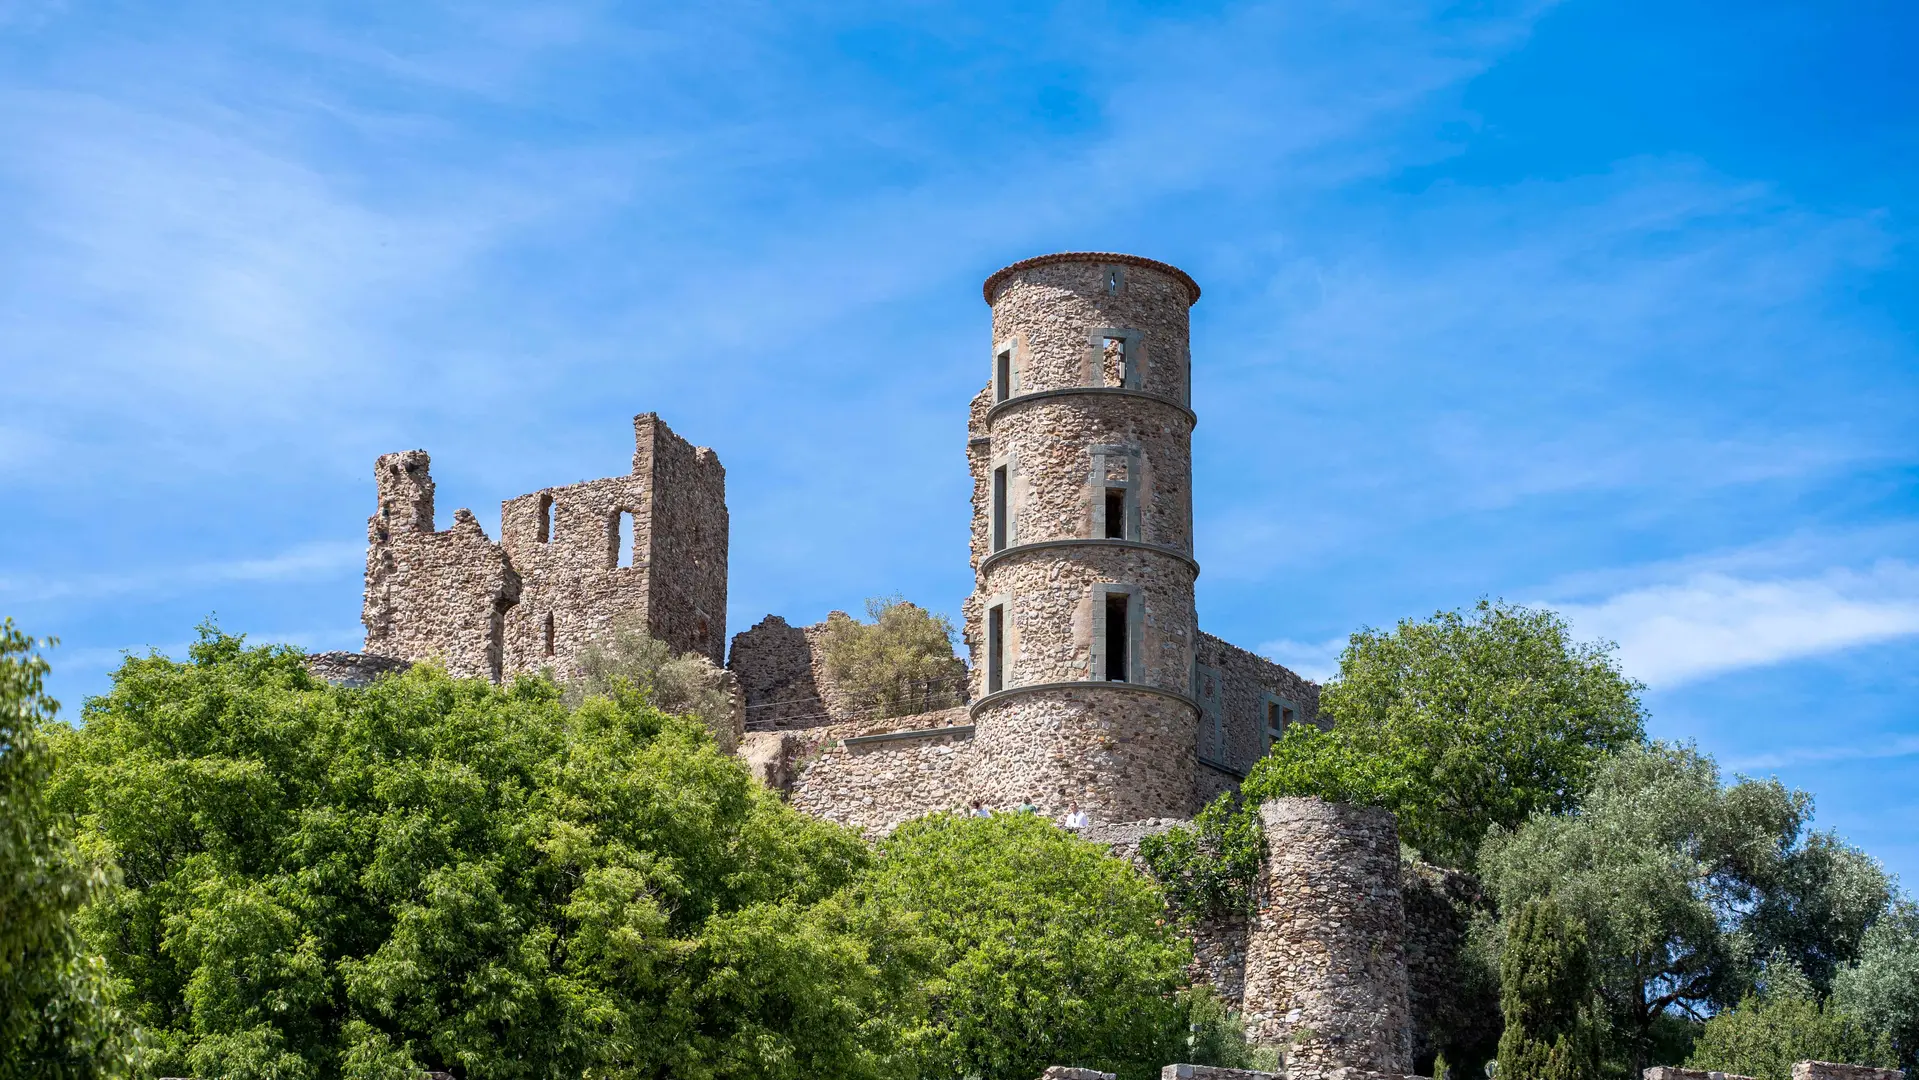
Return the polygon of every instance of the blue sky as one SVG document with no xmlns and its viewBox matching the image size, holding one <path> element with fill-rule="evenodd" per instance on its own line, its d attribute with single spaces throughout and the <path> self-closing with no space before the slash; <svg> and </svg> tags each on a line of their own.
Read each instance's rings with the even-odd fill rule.
<svg viewBox="0 0 1919 1080">
<path fill-rule="evenodd" d="M 178 651 L 207 614 L 255 639 L 355 647 L 374 455 L 419 446 L 433 453 L 442 526 L 468 505 L 495 536 L 503 497 L 625 469 L 632 413 L 651 409 L 727 463 L 733 520 L 730 631 L 773 611 L 799 622 L 894 591 L 955 614 L 966 591 L 965 403 L 987 377 L 990 341 L 978 282 L 1005 262 L 1063 248 L 1130 251 L 1180 264 L 1205 286 L 1194 318 L 1199 606 L 1207 628 L 1322 676 L 1347 632 L 1491 596 L 1556 606 L 1647 683 L 1652 730 L 1816 793 L 1820 820 L 1919 881 L 1919 82 L 1910 72 L 1919 11 L 1904 3 L 1693 2 L 935 5 L 250 5 L 0 1 L 0 470 L 10 525 L 0 537 L 0 608 L 34 633 L 59 634 L 54 689 L 75 710 L 128 648 Z"/>
</svg>

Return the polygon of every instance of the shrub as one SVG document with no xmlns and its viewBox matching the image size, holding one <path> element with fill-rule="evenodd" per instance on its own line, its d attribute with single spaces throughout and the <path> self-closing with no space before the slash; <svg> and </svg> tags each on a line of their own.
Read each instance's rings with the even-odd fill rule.
<svg viewBox="0 0 1919 1080">
<path fill-rule="evenodd" d="M 1799 1060 L 1818 1060 L 1887 1067 L 1895 1065 L 1894 1052 L 1885 1032 L 1874 1032 L 1856 1016 L 1817 998 L 1809 981 L 1788 961 L 1780 960 L 1768 966 L 1768 983 L 1763 994 L 1746 996 L 1736 1008 L 1718 1013 L 1705 1023 L 1687 1063 L 1688 1068 L 1734 1073 L 1766 1080 L 1791 1080 L 1792 1065 Z"/>
<path fill-rule="evenodd" d="M 732 753 L 740 742 L 742 722 L 739 695 L 731 674 L 697 653 L 676 654 L 669 645 L 648 635 L 640 625 L 629 622 L 620 624 L 610 635 L 590 642 L 582 654 L 580 672 L 566 682 L 564 700 L 574 708 L 589 696 L 612 696 L 621 682 L 639 691 L 652 706 L 666 713 L 698 720 L 712 732 L 722 753 Z"/>
<path fill-rule="evenodd" d="M 844 707 L 865 718 L 886 718 L 951 707 L 964 702 L 967 669 L 953 653 L 953 628 L 947 619 L 895 596 L 869 599 L 866 603 L 867 624 L 837 612 L 828 619 L 822 646 L 826 671 L 844 696 Z"/>
<path fill-rule="evenodd" d="M 913 926 L 926 1009 L 904 1034 L 925 1076 L 1030 1080 L 1051 1064 L 1068 1063 L 1098 1068 L 1143 1080 L 1186 1051 L 1192 1007 L 1183 995 L 1191 946 L 1168 924 L 1160 892 L 1126 862 L 1034 815 L 1006 814 L 985 819 L 942 814 L 906 823 L 884 842 L 875 867 L 859 888 L 864 911 L 899 913 Z"/>
<path fill-rule="evenodd" d="M 1262 858 L 1262 835 L 1256 808 L 1249 803 L 1244 810 L 1236 810 L 1233 795 L 1223 793 L 1194 818 L 1191 827 L 1180 826 L 1141 838 L 1139 855 L 1162 887 L 1170 905 L 1188 918 L 1208 918 L 1250 908 Z"/>
</svg>

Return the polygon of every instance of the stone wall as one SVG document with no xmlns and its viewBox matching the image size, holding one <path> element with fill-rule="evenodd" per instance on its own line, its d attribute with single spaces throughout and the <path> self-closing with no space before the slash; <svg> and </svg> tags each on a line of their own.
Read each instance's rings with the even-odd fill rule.
<svg viewBox="0 0 1919 1080">
<path fill-rule="evenodd" d="M 1261 1071 L 1185 1064 L 1172 1064 L 1164 1067 L 1161 1072 L 1161 1080 L 1282 1080 L 1278 1074 Z"/>
<path fill-rule="evenodd" d="M 963 707 L 872 723 L 846 722 L 782 735 L 790 741 L 784 753 L 793 760 L 788 798 L 796 809 L 879 836 L 912 818 L 939 811 L 966 809 L 974 797 L 972 732 Z"/>
<path fill-rule="evenodd" d="M 424 450 L 384 455 L 375 463 L 379 508 L 370 522 L 365 602 L 366 654 L 397 659 L 443 661 L 454 675 L 494 679 L 550 668 L 563 677 L 576 670 L 588 644 L 629 619 L 675 649 L 724 663 L 728 518 L 724 498 L 724 471 L 711 449 L 692 447 L 651 413 L 634 417 L 636 447 L 632 474 L 537 491 L 502 503 L 502 543 L 489 541 L 469 510 L 461 509 L 447 532 L 434 532 L 433 487 Z"/>
<path fill-rule="evenodd" d="M 1267 801 L 1260 809 L 1267 853 L 1256 916 L 1249 932 L 1243 1005 L 1250 1037 L 1260 1044 L 1279 1046 L 1290 1076 L 1345 1067 L 1392 1074 L 1411 1072 L 1410 1010 L 1404 949 L 1405 919 L 1399 883 L 1400 859 L 1396 827 L 1390 812 L 1333 804 L 1305 797 Z"/>
<path fill-rule="evenodd" d="M 1280 665 L 1202 631 L 1198 636 L 1194 694 L 1202 709 L 1196 754 L 1203 765 L 1201 781 L 1213 785 L 1200 793 L 1202 803 L 1228 785 L 1218 775 L 1230 776 L 1234 788 L 1271 745 L 1269 713 L 1274 706 L 1281 708 L 1279 730 L 1288 722 L 1318 723 L 1319 686 Z"/>
<path fill-rule="evenodd" d="M 337 651 L 307 654 L 304 662 L 309 673 L 327 682 L 351 688 L 365 687 L 382 675 L 406 670 L 411 667 L 410 662 L 360 653 Z"/>
<path fill-rule="evenodd" d="M 1437 1052 L 1445 1051 L 1450 1061 L 1481 1060 L 1493 1056 L 1502 1026 L 1498 997 L 1497 973 L 1486 969 L 1468 950 L 1468 931 L 1474 914 L 1491 911 L 1491 905 L 1472 875 L 1423 863 L 1401 863 L 1401 887 L 1406 926 L 1405 946 L 1415 1063 L 1430 1063 Z"/>
<path fill-rule="evenodd" d="M 778 731 L 822 726 L 844 718 L 830 714 L 820 692 L 819 679 L 824 675 L 810 629 L 794 627 L 778 616 L 770 614 L 752 628 L 734 636 L 727 664 L 739 680 L 745 698 L 746 720 L 748 731 Z"/>
<path fill-rule="evenodd" d="M 451 529 L 437 532 L 429 455 L 423 449 L 382 455 L 375 462 L 377 510 L 369 520 L 363 618 L 366 634 L 363 653 L 389 659 L 442 662 L 453 676 L 499 679 L 504 669 L 505 616 L 520 597 L 521 581 L 500 545 L 489 540 L 469 509 L 457 509 Z"/>
</svg>

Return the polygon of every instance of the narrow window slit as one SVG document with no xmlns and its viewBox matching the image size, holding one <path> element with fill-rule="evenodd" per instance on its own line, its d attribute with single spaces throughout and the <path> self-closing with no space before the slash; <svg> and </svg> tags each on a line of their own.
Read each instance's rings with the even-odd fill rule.
<svg viewBox="0 0 1919 1080">
<path fill-rule="evenodd" d="M 1125 488 L 1107 488 L 1105 499 L 1105 534 L 1107 538 L 1122 539 L 1127 538 L 1127 492 Z"/>
<path fill-rule="evenodd" d="M 1011 366 L 1012 354 L 1011 349 L 999 353 L 996 358 L 995 379 L 995 394 L 996 402 L 1003 402 L 1009 399 L 1012 379 L 1012 370 Z"/>
<path fill-rule="evenodd" d="M 547 657 L 555 656 L 555 618 L 553 613 L 549 612 L 544 617 L 542 629 L 543 647 L 543 655 Z"/>
<path fill-rule="evenodd" d="M 1130 598 L 1127 593 L 1107 593 L 1106 599 L 1105 640 L 1106 681 L 1129 682 L 1127 661 L 1128 657 L 1129 605 Z"/>
<path fill-rule="evenodd" d="M 536 526 L 536 540 L 541 543 L 549 543 L 553 539 L 554 531 L 555 503 L 552 494 L 542 493 L 538 499 L 538 518 Z"/>
<path fill-rule="evenodd" d="M 992 478 L 992 496 L 991 549 L 996 552 L 1006 548 L 1008 531 L 1007 522 L 1008 500 L 1008 466 L 1001 465 L 994 470 Z"/>
<path fill-rule="evenodd" d="M 634 555 L 635 540 L 632 511 L 621 510 L 616 512 L 609 525 L 610 561 L 609 565 L 614 568 L 631 568 L 634 564 Z"/>
<path fill-rule="evenodd" d="M 1004 688 L 1004 605 L 995 605 L 989 609 L 987 631 L 987 689 L 988 693 L 997 692 Z"/>
</svg>

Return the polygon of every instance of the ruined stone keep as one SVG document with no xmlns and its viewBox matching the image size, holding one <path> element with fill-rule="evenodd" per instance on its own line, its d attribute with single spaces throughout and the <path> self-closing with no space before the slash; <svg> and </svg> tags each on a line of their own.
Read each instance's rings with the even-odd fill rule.
<svg viewBox="0 0 1919 1080">
<path fill-rule="evenodd" d="M 508 500 L 502 506 L 501 542 L 492 542 L 468 509 L 456 511 L 451 529 L 437 532 L 429 455 L 422 449 L 382 455 L 374 464 L 378 507 L 368 526 L 369 543 L 363 611 L 366 655 L 408 661 L 438 660 L 454 675 L 494 680 L 549 668 L 563 675 L 573 670 L 588 643 L 628 619 L 680 651 L 698 653 L 718 664 L 724 662 L 728 535 L 724 469 L 711 449 L 692 447 L 651 412 L 634 417 L 636 447 L 631 474 L 543 490 Z"/>
</svg>

